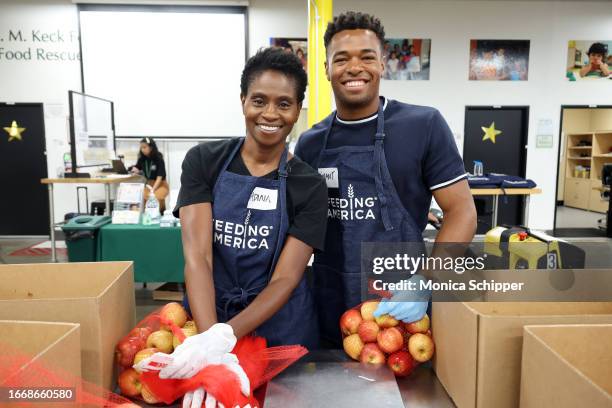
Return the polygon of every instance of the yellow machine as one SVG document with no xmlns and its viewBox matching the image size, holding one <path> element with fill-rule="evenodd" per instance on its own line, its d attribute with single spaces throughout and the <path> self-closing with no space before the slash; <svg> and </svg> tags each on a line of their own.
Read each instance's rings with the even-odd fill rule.
<svg viewBox="0 0 612 408">
<path fill-rule="evenodd" d="M 585 254 L 583 250 L 567 242 L 539 232 L 533 232 L 523 227 L 495 227 L 486 233 L 484 243 L 484 252 L 487 256 L 487 267 L 491 269 L 573 269 L 584 268 Z"/>
</svg>

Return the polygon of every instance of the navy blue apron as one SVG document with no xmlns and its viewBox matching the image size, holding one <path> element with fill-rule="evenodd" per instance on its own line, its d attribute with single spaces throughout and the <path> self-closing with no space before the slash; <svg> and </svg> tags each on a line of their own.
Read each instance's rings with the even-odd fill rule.
<svg viewBox="0 0 612 408">
<path fill-rule="evenodd" d="M 377 120 L 377 128 L 374 144 L 367 146 L 344 146 L 327 149 L 328 140 L 331 133 L 336 112 L 332 113 L 330 124 L 325 134 L 323 148 L 320 154 L 317 167 L 320 173 L 333 172 L 336 168 L 337 182 L 331 185 L 328 181 L 329 200 L 328 205 L 328 221 L 325 252 L 316 253 L 313 264 L 313 292 L 318 313 L 322 339 L 335 345 L 341 344 L 341 334 L 339 328 L 339 320 L 343 312 L 361 303 L 361 271 L 360 258 L 362 242 L 422 242 L 422 234 L 418 225 L 404 207 L 397 193 L 388 169 L 384 149 L 384 114 L 382 100 L 379 104 Z"/>
<path fill-rule="evenodd" d="M 240 175 L 226 170 L 244 142 L 243 138 L 226 160 L 213 189 L 213 276 L 215 289 L 217 318 L 219 322 L 227 322 L 247 307 L 268 284 L 284 245 L 289 225 L 286 206 L 287 150 L 283 152 L 280 162 L 277 179 Z M 304 276 L 286 304 L 274 315 L 257 329 L 254 334 L 266 338 L 269 346 L 300 344 L 311 349 L 318 345 L 318 327 L 311 293 Z"/>
</svg>

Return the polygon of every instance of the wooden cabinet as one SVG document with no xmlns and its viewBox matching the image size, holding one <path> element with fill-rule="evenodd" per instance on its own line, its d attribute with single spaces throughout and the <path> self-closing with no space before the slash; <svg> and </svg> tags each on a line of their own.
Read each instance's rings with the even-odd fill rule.
<svg viewBox="0 0 612 408">
<path fill-rule="evenodd" d="M 595 132 L 572 133 L 567 135 L 565 151 L 565 181 L 564 204 L 571 207 L 598 212 L 607 212 L 608 202 L 600 199 L 600 191 L 595 188 L 601 187 L 601 172 L 605 164 L 612 164 L 612 131 L 599 131 Z"/>
<path fill-rule="evenodd" d="M 575 178 L 566 177 L 565 196 L 564 203 L 566 206 L 583 209 L 589 209 L 589 202 L 591 185 L 591 181 L 587 179 Z"/>
</svg>

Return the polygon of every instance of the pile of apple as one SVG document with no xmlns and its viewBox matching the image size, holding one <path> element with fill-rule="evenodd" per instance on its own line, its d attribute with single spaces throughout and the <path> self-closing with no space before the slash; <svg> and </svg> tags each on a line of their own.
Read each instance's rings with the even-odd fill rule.
<svg viewBox="0 0 612 408">
<path fill-rule="evenodd" d="M 116 361 L 122 371 L 119 376 L 118 383 L 122 395 L 132 398 L 140 397 L 149 404 L 154 404 L 160 402 L 140 380 L 140 373 L 131 366 L 158 352 L 170 354 L 181 342 L 173 333 L 169 326 L 160 323 L 160 321 L 170 322 L 182 330 L 186 338 L 197 334 L 196 322 L 188 321 L 188 315 L 184 308 L 179 303 L 173 302 L 165 305 L 159 312 L 154 313 L 146 318 L 124 338 L 118 344 L 116 348 Z"/>
<path fill-rule="evenodd" d="M 403 323 L 386 314 L 376 318 L 372 315 L 380 303 L 376 301 L 367 301 L 357 308 L 346 311 L 340 319 L 340 328 L 344 337 L 343 342 L 344 351 L 353 359 L 368 364 L 387 364 L 396 376 L 408 376 L 418 364 L 430 360 L 434 353 L 434 343 L 430 329 L 430 320 L 427 314 L 420 321 L 409 323 Z"/>
</svg>

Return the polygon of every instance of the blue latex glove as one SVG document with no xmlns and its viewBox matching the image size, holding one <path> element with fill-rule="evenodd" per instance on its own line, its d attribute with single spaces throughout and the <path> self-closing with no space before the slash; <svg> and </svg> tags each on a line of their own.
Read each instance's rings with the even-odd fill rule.
<svg viewBox="0 0 612 408">
<path fill-rule="evenodd" d="M 431 291 L 425 290 L 398 290 L 392 292 L 392 297 L 388 299 L 383 299 L 379 304 L 377 308 L 373 313 L 374 317 L 379 317 L 385 314 L 389 314 L 396 319 L 408 323 L 414 322 L 422 319 L 426 313 L 428 305 L 428 301 L 415 301 L 415 299 L 425 299 L 429 300 L 431 297 Z M 409 280 L 416 283 L 417 287 L 421 284 L 418 282 L 425 279 L 421 276 L 415 275 Z"/>
</svg>

